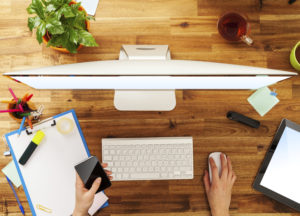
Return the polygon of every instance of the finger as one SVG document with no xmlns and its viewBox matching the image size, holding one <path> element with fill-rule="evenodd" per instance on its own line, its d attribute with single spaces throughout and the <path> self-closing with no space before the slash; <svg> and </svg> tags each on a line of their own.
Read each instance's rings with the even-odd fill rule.
<svg viewBox="0 0 300 216">
<path fill-rule="evenodd" d="M 228 178 L 230 179 L 232 176 L 233 172 L 231 159 L 228 155 L 227 157 L 227 161 L 228 171 Z"/>
<path fill-rule="evenodd" d="M 96 179 L 95 180 L 92 185 L 92 186 L 89 191 L 90 193 L 95 194 L 97 191 L 101 183 L 101 178 L 99 177 Z"/>
<path fill-rule="evenodd" d="M 112 173 L 112 172 L 108 170 L 105 170 L 105 172 L 108 176 L 113 174 Z"/>
<path fill-rule="evenodd" d="M 203 180 L 204 184 L 206 193 L 208 193 L 210 189 L 210 184 L 208 171 L 206 169 L 204 173 Z"/>
<path fill-rule="evenodd" d="M 234 171 L 231 179 L 231 185 L 233 186 L 237 178 L 236 173 L 235 175 Z"/>
<path fill-rule="evenodd" d="M 110 178 L 108 179 L 113 180 L 113 177 L 111 176 L 108 177 Z"/>
<path fill-rule="evenodd" d="M 223 153 L 220 155 L 221 163 L 221 168 L 222 166 L 221 173 L 221 178 L 223 179 L 227 179 L 228 175 L 228 169 L 227 162 L 225 158 L 225 155 Z"/>
<path fill-rule="evenodd" d="M 210 158 L 209 160 L 211 168 L 212 176 L 212 185 L 214 182 L 218 182 L 220 178 L 219 177 L 219 172 L 214 160 L 212 159 L 214 158 Z"/>
<path fill-rule="evenodd" d="M 228 172 L 232 172 L 233 171 L 231 159 L 228 155 L 227 157 L 227 162 L 228 168 Z"/>
<path fill-rule="evenodd" d="M 106 163 L 101 163 L 101 166 L 104 168 L 108 167 L 108 164 Z"/>
<path fill-rule="evenodd" d="M 80 187 L 80 188 L 84 187 L 84 184 L 82 180 L 76 171 L 76 184 L 75 182 L 76 186 L 76 187 Z"/>
</svg>

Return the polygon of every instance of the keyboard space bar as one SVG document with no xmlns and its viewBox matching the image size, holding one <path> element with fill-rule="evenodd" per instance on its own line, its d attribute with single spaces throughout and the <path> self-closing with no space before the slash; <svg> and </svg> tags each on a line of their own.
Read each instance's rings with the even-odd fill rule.
<svg viewBox="0 0 300 216">
<path fill-rule="evenodd" d="M 145 179 L 145 180 L 149 179 L 149 180 L 153 179 L 157 179 L 161 176 L 160 175 L 159 173 L 133 173 L 130 175 L 131 179 Z"/>
</svg>

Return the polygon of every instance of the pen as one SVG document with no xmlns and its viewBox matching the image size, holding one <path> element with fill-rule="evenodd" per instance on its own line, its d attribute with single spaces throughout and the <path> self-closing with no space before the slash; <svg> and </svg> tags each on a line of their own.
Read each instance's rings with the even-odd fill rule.
<svg viewBox="0 0 300 216">
<path fill-rule="evenodd" d="M 11 188 L 18 203 L 20 210 L 23 215 L 25 215 L 24 209 L 20 202 L 20 201 L 14 188 L 9 178 L 6 176 L 6 178 Z"/>
<path fill-rule="evenodd" d="M 36 147 L 40 144 L 43 139 L 45 135 L 40 129 L 35 135 L 30 143 L 27 147 L 26 149 L 19 160 L 19 162 L 21 165 L 25 165 L 28 160 L 31 156 L 34 151 L 35 151 Z"/>
<path fill-rule="evenodd" d="M 18 103 L 18 99 L 11 88 L 9 88 L 9 90 L 11 94 L 16 102 L 17 103 Z M 22 113 L 24 111 L 22 106 L 23 105 L 19 104 L 19 107 Z"/>
<path fill-rule="evenodd" d="M 20 127 L 18 131 L 18 135 L 20 136 L 22 130 L 26 119 L 26 117 L 24 116 L 21 123 Z"/>
</svg>

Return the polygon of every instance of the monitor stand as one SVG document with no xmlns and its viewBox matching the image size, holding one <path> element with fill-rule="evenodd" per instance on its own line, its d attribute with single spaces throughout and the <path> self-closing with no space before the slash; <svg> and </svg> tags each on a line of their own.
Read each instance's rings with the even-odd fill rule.
<svg viewBox="0 0 300 216">
<path fill-rule="evenodd" d="M 176 105 L 176 99 L 175 90 L 117 90 L 116 88 L 114 98 L 114 105 L 117 110 L 124 111 L 169 111 L 174 109 Z M 142 60 L 161 60 L 163 61 L 172 59 L 171 58 L 169 49 L 167 45 L 123 45 L 120 51 L 119 61 Z"/>
</svg>

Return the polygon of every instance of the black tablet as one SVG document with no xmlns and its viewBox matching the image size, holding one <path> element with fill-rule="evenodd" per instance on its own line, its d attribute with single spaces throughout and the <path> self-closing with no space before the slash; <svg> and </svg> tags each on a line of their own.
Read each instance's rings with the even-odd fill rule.
<svg viewBox="0 0 300 216">
<path fill-rule="evenodd" d="M 293 208 L 298 211 L 300 211 L 300 125 L 286 119 L 283 119 L 279 127 L 259 170 L 253 185 L 253 188 L 274 199 Z"/>
</svg>

